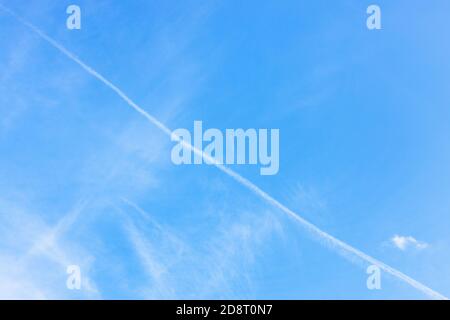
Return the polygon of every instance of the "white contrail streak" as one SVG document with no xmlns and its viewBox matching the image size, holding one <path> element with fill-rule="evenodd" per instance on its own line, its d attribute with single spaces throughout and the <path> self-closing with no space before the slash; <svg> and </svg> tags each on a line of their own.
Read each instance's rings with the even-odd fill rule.
<svg viewBox="0 0 450 320">
<path fill-rule="evenodd" d="M 207 154 L 181 139 L 182 146 L 202 157 L 205 161 L 214 165 L 220 170 L 237 181 L 239 183 L 259 196 L 272 206 L 279 209 L 293 219 L 301 224 L 304 228 L 324 241 L 333 248 L 338 249 L 355 256 L 371 264 L 376 266 L 401 280 L 430 297 L 434 299 L 442 299 L 447 300 L 448 298 L 390 266 L 366 254 L 344 242 L 323 231 L 294 212 L 285 206 L 247 179 L 243 177 L 231 169 L 218 162 Z M 22 18 L 9 9 L 0 4 L 0 8 L 15 18 L 21 23 L 30 29 L 47 42 L 104 84 L 112 90 L 131 107 L 140 114 L 170 137 L 177 140 L 181 140 L 175 135 L 173 135 L 171 130 L 157 119 L 148 113 L 133 101 L 120 89 L 72 53 L 35 26 Z"/>
</svg>

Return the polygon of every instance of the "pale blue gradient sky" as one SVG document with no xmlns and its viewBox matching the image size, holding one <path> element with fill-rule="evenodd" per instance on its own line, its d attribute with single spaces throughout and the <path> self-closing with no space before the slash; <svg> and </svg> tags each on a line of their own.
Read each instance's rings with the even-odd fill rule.
<svg viewBox="0 0 450 320">
<path fill-rule="evenodd" d="M 235 166 L 231 167 L 319 227 L 449 297 L 450 293 L 450 197 L 450 142 L 450 63 L 449 26 L 447 17 L 450 7 L 448 1 L 376 1 L 382 7 L 383 31 L 370 31 L 365 27 L 367 2 L 354 0 L 324 1 L 197 1 L 6 1 L 1 2 L 32 22 L 115 83 L 149 112 L 172 128 L 192 128 L 193 120 L 202 120 L 206 128 L 280 128 L 280 170 L 277 176 L 260 176 L 258 167 Z M 380 292 L 366 289 L 366 265 L 354 264 L 308 235 L 302 228 L 212 166 L 174 166 L 170 160 L 171 141 L 138 115 L 112 92 L 12 18 L 0 10 L 0 244 L 0 297 L 51 298 L 340 298 L 427 298 L 406 284 L 384 274 Z M 65 267 L 70 263 L 82 266 L 83 291 L 67 291 Z M 75 3 L 82 7 L 82 31 L 66 30 L 66 6 Z M 395 235 L 411 236 L 428 244 L 428 248 L 400 250 L 389 241 Z"/>
</svg>

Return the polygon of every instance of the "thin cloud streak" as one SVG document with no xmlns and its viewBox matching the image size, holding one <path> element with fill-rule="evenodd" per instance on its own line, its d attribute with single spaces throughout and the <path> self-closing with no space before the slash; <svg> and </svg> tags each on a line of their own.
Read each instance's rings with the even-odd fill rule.
<svg viewBox="0 0 450 320">
<path fill-rule="evenodd" d="M 128 221 L 126 225 L 126 230 L 135 250 L 144 266 L 148 276 L 150 277 L 152 284 L 151 292 L 152 290 L 154 295 L 150 297 L 153 299 L 156 292 L 157 296 L 165 299 L 174 298 L 174 292 L 172 288 L 168 283 L 168 272 L 165 265 L 160 263 L 157 258 L 157 257 L 152 254 L 155 251 L 151 243 L 148 242 L 145 237 L 131 221 Z"/>
<path fill-rule="evenodd" d="M 307 230 L 321 239 L 332 248 L 338 249 L 355 256 L 373 265 L 376 265 L 386 272 L 394 276 L 434 299 L 443 299 L 447 300 L 448 298 L 397 270 L 355 248 L 323 231 L 285 206 L 247 179 L 243 177 L 231 169 L 219 163 L 214 159 L 183 140 L 181 140 L 182 145 L 196 154 L 203 157 L 206 161 L 214 165 L 220 170 L 257 195 L 274 207 L 279 209 L 299 223 Z M 47 42 L 104 84 L 117 94 L 121 98 L 132 108 L 170 137 L 180 140 L 170 129 L 157 119 L 148 113 L 133 101 L 120 89 L 92 68 L 83 62 L 75 55 L 54 40 L 34 25 L 20 17 L 11 10 L 0 4 L 0 9 L 4 10 Z"/>
<path fill-rule="evenodd" d="M 85 201 L 78 202 L 72 210 L 61 218 L 55 227 L 51 227 L 39 219 L 39 214 L 25 211 L 16 207 L 9 207 L 0 201 L 0 208 L 3 213 L 15 210 L 23 211 L 21 219 L 9 225 L 7 233 L 16 241 L 24 244 L 14 247 L 14 254 L 0 254 L 0 283 L 0 297 L 10 299 L 57 299 L 64 296 L 70 297 L 70 291 L 64 289 L 60 282 L 65 281 L 67 266 L 74 264 L 80 265 L 83 271 L 82 282 L 82 290 L 80 294 L 89 299 L 101 299 L 101 294 L 92 280 L 88 273 L 88 262 L 91 258 L 82 251 L 66 246 L 60 238 L 74 224 L 86 205 Z M 47 285 L 46 289 L 41 289 L 43 280 Z M 6 245 L 11 241 L 4 241 Z M 23 250 L 22 246 L 29 247 Z M 49 285 L 55 282 L 55 286 Z M 18 213 L 13 211 L 16 216 Z M 28 222 L 23 223 L 24 219 Z"/>
<path fill-rule="evenodd" d="M 183 253 L 185 249 L 185 245 L 169 231 L 164 228 L 145 211 L 134 203 L 122 197 L 121 201 L 133 210 L 137 211 L 141 220 L 147 222 L 154 230 L 150 233 L 159 239 L 159 241 L 151 240 L 143 229 L 143 224 L 135 221 L 124 211 L 112 203 L 113 208 L 125 219 L 124 229 L 140 262 L 145 269 L 146 275 L 149 280 L 148 286 L 145 290 L 147 299 L 163 298 L 164 299 L 173 299 L 177 297 L 173 278 L 170 269 Z M 168 248 L 174 249 L 168 254 L 166 253 Z"/>
<path fill-rule="evenodd" d="M 143 219 L 147 221 L 157 229 L 158 231 L 166 236 L 170 242 L 176 245 L 177 250 L 176 250 L 178 254 L 182 253 L 183 250 L 184 252 L 184 244 L 177 238 L 170 233 L 165 231 L 164 229 L 157 221 L 150 216 L 150 214 L 145 211 L 136 204 L 128 199 L 123 197 L 120 199 L 126 204 L 131 207 L 139 213 Z"/>
<path fill-rule="evenodd" d="M 180 238 L 177 233 L 158 223 L 151 214 L 130 200 L 121 198 L 122 202 L 128 207 L 139 214 L 137 222 L 128 210 L 112 205 L 125 219 L 124 228 L 150 281 L 144 291 L 149 293 L 145 298 L 175 298 L 180 297 L 192 299 L 227 299 L 239 296 L 244 299 L 251 298 L 252 286 L 251 277 L 247 274 L 246 269 L 256 258 L 255 249 L 265 241 L 265 237 L 280 227 L 272 212 L 261 216 L 261 212 L 250 216 L 242 212 L 238 215 L 245 219 L 239 221 L 235 220 L 221 223 L 212 231 L 213 237 L 206 241 L 207 245 L 196 248 L 191 247 Z M 256 214 L 260 218 L 255 222 Z M 190 288 L 196 288 L 194 293 Z"/>
</svg>

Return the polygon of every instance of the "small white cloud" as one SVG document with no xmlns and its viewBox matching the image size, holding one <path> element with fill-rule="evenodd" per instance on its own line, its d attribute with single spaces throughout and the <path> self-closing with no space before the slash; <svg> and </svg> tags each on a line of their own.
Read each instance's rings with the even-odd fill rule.
<svg viewBox="0 0 450 320">
<path fill-rule="evenodd" d="M 427 248 L 429 246 L 427 243 L 420 241 L 416 240 L 414 237 L 410 236 L 402 236 L 396 235 L 391 238 L 391 240 L 392 244 L 399 249 L 404 251 L 405 250 L 411 247 L 420 250 Z"/>
</svg>

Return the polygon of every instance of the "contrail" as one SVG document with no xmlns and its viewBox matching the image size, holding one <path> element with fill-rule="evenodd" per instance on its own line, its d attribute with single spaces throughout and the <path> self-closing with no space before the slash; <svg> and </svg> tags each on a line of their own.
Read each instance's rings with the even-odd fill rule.
<svg viewBox="0 0 450 320">
<path fill-rule="evenodd" d="M 381 269 L 415 288 L 431 298 L 436 299 L 448 300 L 447 297 L 406 275 L 400 271 L 368 255 L 346 243 L 336 238 L 317 227 L 281 203 L 250 181 L 231 169 L 225 166 L 192 145 L 182 140 L 180 142 L 183 146 L 198 155 L 202 157 L 205 161 L 214 165 L 220 170 L 260 197 L 272 206 L 279 209 L 293 219 L 301 224 L 307 230 L 321 239 L 327 244 L 333 248 L 338 249 L 355 256 L 373 265 L 377 266 Z M 0 4 L 0 8 L 12 16 L 39 36 L 71 60 L 77 64 L 90 74 L 112 90 L 132 108 L 170 137 L 175 140 L 181 140 L 178 136 L 174 135 L 170 129 L 157 119 L 148 113 L 127 96 L 124 92 L 76 56 L 42 31 L 31 23 L 25 20 L 16 14 L 11 10 Z"/>
</svg>

